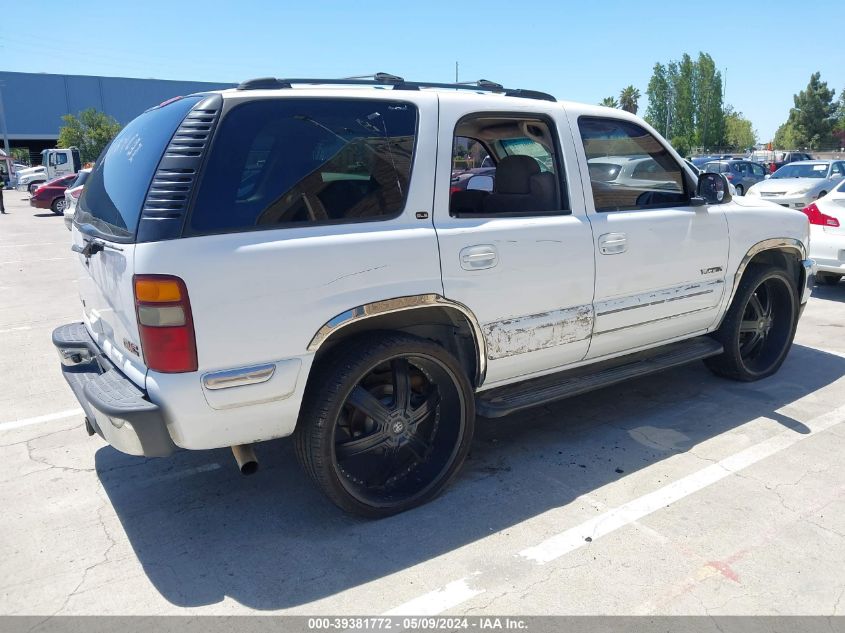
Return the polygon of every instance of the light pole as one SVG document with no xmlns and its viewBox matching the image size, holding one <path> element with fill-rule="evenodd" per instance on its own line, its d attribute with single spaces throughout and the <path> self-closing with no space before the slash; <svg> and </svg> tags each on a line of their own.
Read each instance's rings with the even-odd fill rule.
<svg viewBox="0 0 845 633">
<path fill-rule="evenodd" d="M 0 130 L 2 133 L 4 146 L 4 150 L 7 156 L 11 156 L 6 121 L 5 112 L 2 89 L 2 82 L 0 82 Z"/>
</svg>

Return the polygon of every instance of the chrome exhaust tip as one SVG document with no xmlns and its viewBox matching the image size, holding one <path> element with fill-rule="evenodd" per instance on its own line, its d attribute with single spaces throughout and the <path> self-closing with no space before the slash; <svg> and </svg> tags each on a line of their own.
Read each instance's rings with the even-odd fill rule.
<svg viewBox="0 0 845 633">
<path fill-rule="evenodd" d="M 252 444 L 248 445 L 235 445 L 231 447 L 235 459 L 238 465 L 240 472 L 244 475 L 251 475 L 258 471 L 258 462 Z"/>
</svg>

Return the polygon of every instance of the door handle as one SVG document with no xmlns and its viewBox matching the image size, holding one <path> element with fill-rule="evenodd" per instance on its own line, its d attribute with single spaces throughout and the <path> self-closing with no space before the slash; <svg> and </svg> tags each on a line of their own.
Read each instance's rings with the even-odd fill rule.
<svg viewBox="0 0 845 633">
<path fill-rule="evenodd" d="M 496 266 L 498 262 L 498 254 L 496 248 L 492 245 L 477 245 L 464 248 L 461 250 L 459 255 L 461 266 L 464 270 L 478 270 L 491 268 Z"/>
<path fill-rule="evenodd" d="M 608 233 L 600 236 L 598 240 L 599 249 L 601 254 L 608 255 L 618 254 L 626 252 L 627 248 L 627 237 L 625 233 Z"/>
</svg>

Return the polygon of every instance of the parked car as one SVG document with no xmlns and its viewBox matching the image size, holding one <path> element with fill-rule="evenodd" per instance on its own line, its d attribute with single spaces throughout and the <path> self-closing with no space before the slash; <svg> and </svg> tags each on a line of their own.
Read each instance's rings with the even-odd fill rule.
<svg viewBox="0 0 845 633">
<path fill-rule="evenodd" d="M 703 171 L 715 173 L 722 173 L 730 183 L 734 185 L 737 195 L 742 196 L 753 185 L 765 179 L 766 171 L 763 166 L 753 162 L 735 159 L 723 160 L 706 163 L 703 167 Z"/>
<path fill-rule="evenodd" d="M 53 331 L 65 378 L 85 411 L 86 429 L 125 453 L 150 456 L 230 446 L 243 472 L 256 469 L 256 442 L 292 435 L 296 455 L 310 478 L 339 508 L 368 517 L 390 516 L 432 499 L 455 477 L 470 447 L 477 416 L 494 418 L 702 358 L 715 374 L 746 382 L 771 376 L 784 362 L 815 270 L 807 255 L 809 223 L 800 211 L 733 197 L 722 174 L 694 176 L 671 145 L 643 120 L 625 111 L 565 102 L 535 91 L 408 82 L 398 77 L 375 76 L 370 87 L 315 80 L 252 80 L 235 89 L 183 97 L 150 109 L 126 125 L 94 168 L 78 201 L 72 235 L 84 319 Z M 497 165 L 494 190 L 451 191 L 452 137 L 478 139 Z M 143 137 L 143 152 L 126 152 L 128 141 Z"/>
<path fill-rule="evenodd" d="M 749 157 L 750 161 L 762 164 L 768 169 L 769 173 L 773 173 L 785 165 L 793 162 L 813 160 L 812 156 L 804 152 L 792 151 L 757 150 L 751 153 Z"/>
<path fill-rule="evenodd" d="M 469 189 L 483 189 L 488 191 L 492 191 L 495 180 L 496 167 L 487 167 L 473 168 L 453 174 L 450 183 L 450 191 L 453 192 Z M 481 178 L 473 179 L 477 176 Z"/>
<path fill-rule="evenodd" d="M 69 185 L 64 194 L 65 198 L 65 207 L 63 211 L 65 225 L 70 231 L 77 202 L 83 190 L 85 184 L 91 172 L 90 168 L 80 169 L 75 180 Z"/>
<path fill-rule="evenodd" d="M 803 210 L 810 220 L 810 256 L 816 260 L 817 267 L 816 282 L 823 284 L 836 285 L 845 274 L 845 179 L 834 190 L 810 204 Z"/>
<path fill-rule="evenodd" d="M 54 214 L 62 215 L 65 207 L 65 199 L 64 195 L 67 188 L 76 178 L 76 174 L 70 174 L 50 181 L 39 186 L 33 193 L 29 201 L 31 207 L 42 209 L 50 209 Z"/>
<path fill-rule="evenodd" d="M 780 168 L 766 180 L 755 185 L 748 190 L 748 195 L 759 196 L 783 206 L 801 209 L 831 191 L 845 175 L 845 160 L 834 160 L 830 161 L 802 161 L 791 163 Z"/>
</svg>

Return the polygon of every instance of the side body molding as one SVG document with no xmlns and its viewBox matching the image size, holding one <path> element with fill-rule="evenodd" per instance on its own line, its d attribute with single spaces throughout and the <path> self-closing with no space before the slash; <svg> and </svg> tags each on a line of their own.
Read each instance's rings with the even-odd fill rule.
<svg viewBox="0 0 845 633">
<path fill-rule="evenodd" d="M 351 324 L 369 318 L 397 312 L 434 307 L 451 308 L 462 314 L 470 325 L 475 343 L 477 359 L 477 370 L 475 378 L 475 387 L 481 386 L 486 375 L 487 365 L 487 353 L 485 341 L 481 327 L 473 312 L 466 306 L 458 302 L 447 299 L 437 294 L 424 294 L 400 297 L 378 301 L 362 305 L 343 312 L 332 318 L 321 327 L 311 340 L 307 347 L 308 352 L 316 352 L 328 338 L 339 330 Z"/>
</svg>

